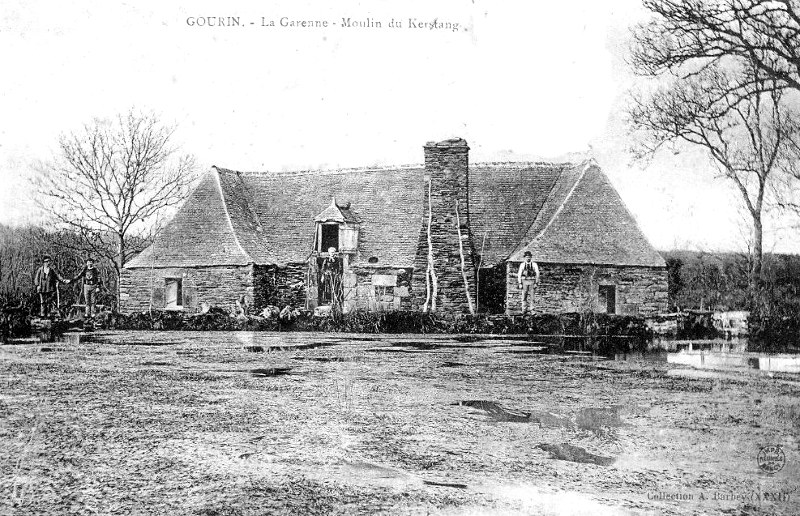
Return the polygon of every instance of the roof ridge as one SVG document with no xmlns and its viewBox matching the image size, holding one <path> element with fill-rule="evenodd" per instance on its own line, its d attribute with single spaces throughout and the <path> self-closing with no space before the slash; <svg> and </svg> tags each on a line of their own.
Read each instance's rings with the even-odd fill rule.
<svg viewBox="0 0 800 516">
<path fill-rule="evenodd" d="M 527 247 L 537 236 L 534 236 L 532 240 L 527 240 L 528 234 L 536 225 L 544 214 L 545 208 L 555 193 L 558 182 L 564 174 L 579 167 L 582 164 L 587 168 L 588 164 L 586 161 L 578 164 L 573 164 L 569 167 L 565 167 L 560 172 L 558 177 L 553 183 L 538 212 L 531 223 L 527 227 L 525 231 L 522 235 L 522 239 L 512 250 L 508 256 L 512 256 Z M 545 227 L 545 230 L 559 212 L 561 207 L 566 201 L 580 180 L 583 176 L 583 171 L 575 181 L 570 189 L 570 191 Z M 543 234 L 540 231 L 539 235 Z"/>
<path fill-rule="evenodd" d="M 571 168 L 581 164 L 581 162 L 565 161 L 484 161 L 479 161 L 477 162 L 471 162 L 470 165 L 485 167 L 495 167 L 500 168 L 506 166 L 512 166 L 529 167 L 533 166 L 538 167 L 550 167 L 557 166 L 563 168 Z"/>
<path fill-rule="evenodd" d="M 323 174 L 328 175 L 343 174 L 353 172 L 379 172 L 399 170 L 405 170 L 424 169 L 424 164 L 419 163 L 415 164 L 385 165 L 355 167 L 307 168 L 296 170 L 288 170 L 272 171 L 268 170 L 258 171 L 240 171 L 211 165 L 213 169 L 220 173 L 245 175 L 282 177 L 291 176 L 316 175 Z M 564 161 L 529 161 L 479 161 L 470 163 L 470 166 L 499 168 L 510 167 L 518 168 L 531 167 L 548 167 L 571 168 L 586 162 Z"/>
<path fill-rule="evenodd" d="M 404 165 L 367 166 L 361 167 L 346 167 L 326 169 L 311 169 L 272 171 L 267 170 L 263 171 L 237 171 L 214 166 L 211 167 L 222 173 L 226 173 L 255 176 L 265 176 L 282 177 L 291 176 L 316 175 L 328 175 L 343 174 L 353 172 L 378 172 L 400 170 L 424 169 L 424 165 L 420 164 L 406 164 Z"/>
<path fill-rule="evenodd" d="M 237 233 L 233 225 L 226 199 L 219 175 L 219 168 L 213 167 L 217 170 L 217 174 L 214 174 L 218 190 L 220 194 L 220 199 L 222 203 L 225 215 L 227 221 L 235 242 L 241 253 L 251 262 L 255 262 L 252 257 L 242 246 Z"/>
<path fill-rule="evenodd" d="M 256 226 L 256 231 L 263 231 L 263 226 L 261 223 L 260 218 L 253 206 L 255 204 L 252 189 L 250 186 L 245 183 L 244 179 L 240 173 L 236 173 L 240 182 L 236 185 L 242 189 L 242 196 L 246 205 L 246 209 L 253 218 Z"/>
<path fill-rule="evenodd" d="M 564 207 L 569 200 L 571 198 L 577 187 L 583 179 L 590 168 L 594 167 L 599 168 L 594 160 L 590 160 L 583 163 L 583 169 L 578 177 L 571 187 L 569 191 L 557 208 L 553 215 L 542 230 L 535 236 L 532 241 L 539 240 L 553 224 L 563 210 Z"/>
</svg>

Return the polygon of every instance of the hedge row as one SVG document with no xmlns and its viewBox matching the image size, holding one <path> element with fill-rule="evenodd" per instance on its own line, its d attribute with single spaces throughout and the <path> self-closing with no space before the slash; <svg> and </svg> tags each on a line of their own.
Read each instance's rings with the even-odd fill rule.
<svg viewBox="0 0 800 516">
<path fill-rule="evenodd" d="M 221 311 L 212 310 L 208 313 L 187 315 L 179 312 L 146 312 L 115 316 L 109 326 L 116 329 L 133 330 L 227 331 L 309 331 L 355 333 L 385 333 L 530 335 L 559 338 L 544 340 L 568 345 L 578 337 L 582 345 L 601 353 L 644 349 L 653 336 L 641 318 L 620 315 L 568 313 L 558 315 L 546 314 L 512 317 L 477 315 L 445 318 L 436 314 L 404 311 L 380 312 L 358 312 L 332 317 L 314 317 L 309 313 L 301 313 L 289 320 L 276 317 L 244 316 L 234 317 Z"/>
<path fill-rule="evenodd" d="M 800 352 L 800 313 L 768 316 L 756 313 L 752 313 L 748 320 L 749 341 L 748 350 L 764 352 Z"/>
</svg>

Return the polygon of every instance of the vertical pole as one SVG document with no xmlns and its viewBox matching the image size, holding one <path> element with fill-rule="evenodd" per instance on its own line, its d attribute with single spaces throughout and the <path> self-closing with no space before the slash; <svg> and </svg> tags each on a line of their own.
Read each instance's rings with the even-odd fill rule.
<svg viewBox="0 0 800 516">
<path fill-rule="evenodd" d="M 457 232 L 458 236 L 461 267 L 462 276 L 469 309 L 471 314 L 475 315 L 475 310 L 468 287 L 468 282 L 465 269 L 465 259 L 462 240 L 461 238 L 459 208 L 459 202 L 457 198 L 456 203 L 456 212 Z"/>
<path fill-rule="evenodd" d="M 476 274 L 476 312 L 480 312 L 479 304 L 480 290 L 480 272 L 483 260 L 483 256 L 485 247 L 485 241 L 489 231 L 485 231 L 482 243 L 480 257 Z"/>
</svg>

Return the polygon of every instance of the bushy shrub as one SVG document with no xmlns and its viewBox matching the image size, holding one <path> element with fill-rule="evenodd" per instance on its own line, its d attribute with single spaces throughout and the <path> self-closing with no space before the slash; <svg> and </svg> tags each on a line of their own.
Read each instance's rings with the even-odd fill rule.
<svg viewBox="0 0 800 516">
<path fill-rule="evenodd" d="M 26 337 L 30 335 L 32 330 L 31 328 L 30 319 L 27 315 L 27 309 L 24 304 L 20 303 L 19 305 L 4 305 L 0 314 L 0 342 L 6 342 L 12 338 Z"/>
<path fill-rule="evenodd" d="M 752 351 L 775 352 L 800 352 L 800 288 L 796 283 L 796 279 L 791 282 L 782 282 L 780 277 L 775 277 L 767 272 L 766 277 L 752 297 L 748 322 L 748 331 L 750 340 L 748 349 Z"/>
</svg>

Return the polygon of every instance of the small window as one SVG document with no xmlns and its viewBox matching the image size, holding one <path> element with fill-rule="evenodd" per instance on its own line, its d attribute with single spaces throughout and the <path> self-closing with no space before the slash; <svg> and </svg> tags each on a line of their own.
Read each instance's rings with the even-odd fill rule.
<svg viewBox="0 0 800 516">
<path fill-rule="evenodd" d="M 165 304 L 166 308 L 182 308 L 183 304 L 183 299 L 182 278 L 165 278 Z"/>
<path fill-rule="evenodd" d="M 616 314 L 616 289 L 614 285 L 600 285 L 598 289 L 598 308 L 600 312 L 612 314 Z"/>
<path fill-rule="evenodd" d="M 323 224 L 321 227 L 321 243 L 319 251 L 322 252 L 326 252 L 332 247 L 339 251 L 339 224 Z"/>
<path fill-rule="evenodd" d="M 395 288 L 391 286 L 381 286 L 379 285 L 374 287 L 375 289 L 376 301 L 391 302 L 394 300 L 394 292 Z"/>
</svg>

